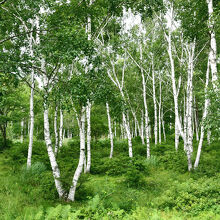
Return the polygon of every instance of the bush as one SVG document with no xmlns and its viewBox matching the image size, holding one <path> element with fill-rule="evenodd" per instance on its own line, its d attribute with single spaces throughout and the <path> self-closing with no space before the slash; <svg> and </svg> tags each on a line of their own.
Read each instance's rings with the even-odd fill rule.
<svg viewBox="0 0 220 220">
<path fill-rule="evenodd" d="M 159 207 L 164 209 L 167 208 L 190 213 L 196 215 L 203 211 L 212 211 L 215 213 L 220 214 L 220 180 L 219 176 L 208 179 L 206 178 L 202 178 L 196 181 L 192 179 L 190 179 L 183 183 L 176 182 L 166 191 L 164 193 L 159 202 Z"/>
<path fill-rule="evenodd" d="M 39 197 L 42 199 L 49 199 L 49 200 L 53 199 L 57 199 L 57 194 L 56 189 L 54 185 L 54 182 L 51 171 L 47 171 L 45 166 L 44 163 L 40 162 L 34 162 L 30 168 L 26 168 L 26 163 L 22 168 L 20 176 L 20 185 L 23 192 L 30 194 L 30 196 L 33 200 L 34 202 L 34 199 L 38 199 Z"/>
</svg>

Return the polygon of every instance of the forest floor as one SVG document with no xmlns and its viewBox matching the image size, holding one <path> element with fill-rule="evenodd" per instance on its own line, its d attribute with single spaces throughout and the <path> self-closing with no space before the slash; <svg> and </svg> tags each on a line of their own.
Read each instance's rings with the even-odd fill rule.
<svg viewBox="0 0 220 220">
<path fill-rule="evenodd" d="M 44 143 L 41 141 L 34 143 L 33 160 L 32 167 L 28 172 L 25 167 L 27 143 L 22 144 L 16 143 L 10 148 L 3 151 L 0 155 L 0 219 L 7 220 L 22 219 L 98 219 L 135 219 L 139 220 L 152 219 L 156 220 L 165 219 L 220 219 L 220 177 L 219 173 L 220 167 L 219 161 L 220 155 L 219 143 L 215 143 L 205 148 L 201 160 L 200 168 L 196 172 L 188 173 L 185 156 L 183 151 L 176 153 L 171 143 L 166 143 L 156 146 L 152 146 L 152 158 L 146 161 L 145 154 L 145 147 L 138 141 L 134 141 L 134 154 L 137 156 L 132 160 L 127 157 L 127 146 L 125 141 L 115 141 L 115 147 L 114 158 L 110 160 L 108 157 L 109 153 L 109 144 L 107 140 L 101 140 L 92 143 L 92 161 L 91 174 L 83 174 L 80 179 L 79 185 L 77 189 L 76 202 L 72 203 L 68 203 L 64 201 L 60 201 L 57 196 L 46 152 Z M 78 140 L 67 142 L 60 152 L 57 159 L 61 170 L 64 187 L 68 190 L 73 176 L 74 168 L 77 164 L 78 160 Z"/>
</svg>

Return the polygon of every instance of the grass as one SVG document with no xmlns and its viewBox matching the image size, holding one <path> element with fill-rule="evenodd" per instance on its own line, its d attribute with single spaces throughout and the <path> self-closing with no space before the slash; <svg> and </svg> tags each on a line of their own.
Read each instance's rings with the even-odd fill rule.
<svg viewBox="0 0 220 220">
<path fill-rule="evenodd" d="M 54 185 L 53 179 L 46 154 L 45 147 L 41 142 L 34 144 L 33 163 L 34 165 L 37 161 L 40 165 L 35 167 L 31 173 L 26 172 L 23 166 L 26 159 L 25 154 L 26 145 L 16 145 L 0 154 L 0 219 L 8 220 L 15 219 L 118 219 L 201 219 L 220 219 L 220 184 L 219 165 L 215 163 L 219 157 L 219 146 L 216 142 L 211 146 L 204 149 L 201 160 L 201 169 L 196 172 L 188 173 L 185 169 L 185 160 L 181 153 L 176 156 L 172 148 L 172 143 L 164 144 L 156 147 L 152 147 L 152 154 L 154 155 L 150 161 L 146 161 L 143 148 L 145 148 L 139 142 L 135 142 L 134 148 L 139 156 L 127 167 L 126 163 L 127 159 L 127 149 L 126 142 L 120 141 L 115 143 L 114 159 L 110 162 L 108 157 L 109 147 L 109 143 L 105 139 L 97 142 L 92 143 L 92 165 L 97 169 L 92 169 L 94 173 L 85 175 L 81 177 L 76 196 L 77 201 L 73 203 L 67 203 L 59 200 Z M 77 162 L 78 148 L 78 141 L 73 141 L 69 142 L 65 139 L 65 145 L 60 153 L 58 160 L 64 174 L 63 180 L 68 188 Z M 132 171 L 136 175 L 141 174 L 139 179 L 131 178 L 125 168 Z M 140 186 L 128 184 L 128 180 L 133 181 L 141 181 Z"/>
</svg>

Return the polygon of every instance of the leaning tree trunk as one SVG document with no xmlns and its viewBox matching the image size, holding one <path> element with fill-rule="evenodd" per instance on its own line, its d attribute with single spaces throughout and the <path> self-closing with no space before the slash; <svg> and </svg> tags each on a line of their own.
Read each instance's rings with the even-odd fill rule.
<svg viewBox="0 0 220 220">
<path fill-rule="evenodd" d="M 113 136 L 111 124 L 111 119 L 109 107 L 108 103 L 106 103 L 106 107 L 108 119 L 109 134 L 109 135 L 111 147 L 110 154 L 110 158 L 114 157 L 113 156 L 113 146 L 114 148 L 113 143 Z"/>
<path fill-rule="evenodd" d="M 207 94 L 208 87 L 209 81 L 209 63 L 208 61 L 206 76 L 205 94 L 205 102 L 203 114 L 201 128 L 201 133 L 198 147 L 196 159 L 194 165 L 194 169 L 196 169 L 198 167 L 201 154 L 202 147 L 204 136 L 205 126 L 204 128 L 204 123 L 208 113 L 208 108 L 210 100 L 208 99 Z"/>
<path fill-rule="evenodd" d="M 49 125 L 48 112 L 48 108 L 46 103 L 44 103 L 44 132 L 45 140 L 47 148 L 49 158 L 52 170 L 56 188 L 59 196 L 60 198 L 65 196 L 65 192 L 63 188 L 62 184 L 60 180 L 60 171 L 58 165 L 56 161 L 55 155 L 53 151 L 52 144 L 50 136 Z"/>
<path fill-rule="evenodd" d="M 49 113 L 48 106 L 48 101 L 47 103 L 48 97 L 47 90 L 48 84 L 48 80 L 46 76 L 44 75 L 43 81 L 44 89 L 44 112 L 44 136 L 47 149 L 48 155 L 53 173 L 54 180 L 57 191 L 60 198 L 65 197 L 65 192 L 62 185 L 60 178 L 60 171 L 58 165 L 56 161 L 55 155 L 52 147 L 52 143 L 50 135 L 49 120 L 48 111 Z M 42 60 L 42 68 L 45 72 L 45 62 L 46 61 Z"/>
<path fill-rule="evenodd" d="M 195 95 L 194 97 L 194 106 L 195 104 L 194 111 L 194 121 L 195 127 L 194 125 L 195 129 L 196 135 L 196 140 L 199 141 L 199 127 L 198 116 L 198 112 L 196 102 Z"/>
<path fill-rule="evenodd" d="M 80 138 L 80 155 L 78 165 L 76 170 L 72 181 L 72 185 L 69 192 L 68 196 L 68 200 L 73 201 L 75 200 L 75 194 L 78 181 L 82 172 L 85 158 L 85 107 L 82 107 L 82 109 L 78 123 L 79 124 Z"/>
</svg>

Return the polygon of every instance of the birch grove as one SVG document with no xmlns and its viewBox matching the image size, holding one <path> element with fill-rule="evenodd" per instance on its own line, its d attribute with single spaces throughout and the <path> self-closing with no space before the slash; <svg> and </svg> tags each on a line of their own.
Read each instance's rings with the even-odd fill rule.
<svg viewBox="0 0 220 220">
<path fill-rule="evenodd" d="M 136 186 L 141 187 L 138 182 L 142 177 L 140 168 L 149 165 L 148 175 L 162 163 L 182 172 L 201 172 L 206 162 L 206 156 L 212 147 L 219 142 L 219 50 L 219 6 L 215 0 L 201 1 L 198 6 L 196 1 L 180 1 L 172 0 L 150 2 L 138 1 L 74 1 L 58 1 L 47 3 L 43 1 L 36 3 L 23 1 L 19 2 L 5 1 L 0 2 L 1 21 L 0 42 L 0 125 L 2 149 L 11 150 L 15 159 L 17 155 L 14 148 L 9 148 L 10 141 L 19 142 L 18 152 L 22 154 L 25 145 L 27 172 L 32 172 L 32 164 L 41 163 L 40 157 L 47 151 L 47 161 L 40 164 L 48 171 L 50 167 L 58 198 L 70 202 L 77 200 L 78 190 L 88 187 L 84 182 L 96 175 L 122 172 L 113 164 L 120 160 L 121 168 L 128 167 L 122 174 L 128 179 L 137 178 Z M 33 144 L 40 142 L 33 151 Z M 179 160 L 186 165 L 177 164 Z M 139 160 L 143 161 L 139 167 Z M 104 198 L 111 196 L 106 194 Z"/>
</svg>

